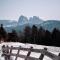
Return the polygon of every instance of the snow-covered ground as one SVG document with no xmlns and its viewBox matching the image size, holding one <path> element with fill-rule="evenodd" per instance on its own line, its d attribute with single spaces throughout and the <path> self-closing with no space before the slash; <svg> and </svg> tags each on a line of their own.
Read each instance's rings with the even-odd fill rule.
<svg viewBox="0 0 60 60">
<path fill-rule="evenodd" d="M 23 47 L 30 48 L 32 46 L 33 48 L 40 49 L 44 49 L 42 48 L 46 47 L 48 51 L 57 55 L 58 55 L 60 51 L 60 47 L 47 46 L 40 45 L 32 44 L 25 43 L 27 44 L 25 44 L 17 42 L 9 42 L 7 43 L 6 41 L 5 43 L 1 43 L 0 46 L 0 60 L 4 60 L 4 57 L 1 57 L 2 51 L 1 47 L 4 45 L 8 46 L 6 45 L 17 47 L 22 46 Z M 39 57 L 41 53 L 38 53 L 32 52 L 30 56 L 34 57 L 39 58 Z M 27 51 L 20 51 L 19 55 L 20 54 L 25 55 L 27 54 Z M 52 59 L 46 56 L 45 55 L 43 60 L 52 60 Z M 17 53 L 17 50 L 13 50 L 12 53 Z M 17 60 L 25 60 L 19 57 L 18 58 Z M 13 60 L 16 58 L 14 56 Z M 12 57 L 13 57 L 13 56 L 12 55 Z"/>
</svg>

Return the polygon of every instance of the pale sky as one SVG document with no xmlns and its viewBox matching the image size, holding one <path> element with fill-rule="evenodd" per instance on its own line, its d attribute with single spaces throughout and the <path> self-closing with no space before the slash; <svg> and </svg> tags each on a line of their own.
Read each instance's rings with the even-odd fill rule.
<svg viewBox="0 0 60 60">
<path fill-rule="evenodd" d="M 41 19 L 46 20 L 54 19 L 57 20 L 55 19 L 60 20 L 60 0 L 0 0 L 0 20 L 4 20 L 2 19 L 7 20 L 18 20 L 19 16 L 23 15 L 29 17 L 27 18 L 34 16 L 39 16 Z"/>
</svg>

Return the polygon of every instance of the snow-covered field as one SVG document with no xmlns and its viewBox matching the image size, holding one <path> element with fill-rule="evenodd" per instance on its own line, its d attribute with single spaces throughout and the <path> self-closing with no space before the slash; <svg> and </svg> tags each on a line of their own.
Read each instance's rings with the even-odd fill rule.
<svg viewBox="0 0 60 60">
<path fill-rule="evenodd" d="M 22 46 L 23 47 L 30 48 L 32 46 L 33 48 L 40 49 L 44 49 L 42 48 L 46 47 L 48 51 L 57 55 L 58 55 L 60 51 L 60 47 L 45 46 L 41 45 L 31 44 L 26 43 L 26 44 L 21 43 L 17 42 L 7 42 L 9 43 L 5 42 L 5 43 L 1 43 L 0 46 L 0 60 L 4 60 L 4 57 L 1 57 L 2 51 L 1 47 L 4 45 L 7 45 L 17 47 Z M 41 53 L 38 53 L 32 52 L 30 56 L 34 57 L 39 58 L 40 54 Z M 20 54 L 25 55 L 27 54 L 27 51 L 20 51 Z M 52 60 L 52 59 L 46 56 L 45 55 L 43 60 Z M 17 50 L 13 50 L 12 53 L 17 53 Z M 18 58 L 17 60 L 25 60 L 19 57 Z M 16 58 L 14 56 L 13 60 Z M 13 56 L 12 55 L 12 57 L 13 57 Z"/>
</svg>

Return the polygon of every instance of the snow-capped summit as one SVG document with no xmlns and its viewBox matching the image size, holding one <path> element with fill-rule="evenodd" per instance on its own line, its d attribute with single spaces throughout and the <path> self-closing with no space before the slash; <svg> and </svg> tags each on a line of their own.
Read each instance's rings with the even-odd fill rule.
<svg viewBox="0 0 60 60">
<path fill-rule="evenodd" d="M 32 16 L 34 17 L 30 17 L 29 22 L 29 23 L 34 24 L 39 24 L 43 22 L 43 20 L 36 16 Z"/>
<path fill-rule="evenodd" d="M 27 23 L 28 21 L 27 17 L 26 17 L 22 15 L 21 15 L 18 20 L 19 25 L 22 25 Z"/>
</svg>

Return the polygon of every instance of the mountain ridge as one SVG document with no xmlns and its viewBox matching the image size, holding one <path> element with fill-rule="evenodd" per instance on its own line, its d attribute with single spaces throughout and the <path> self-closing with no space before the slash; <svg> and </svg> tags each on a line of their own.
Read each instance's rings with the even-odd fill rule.
<svg viewBox="0 0 60 60">
<path fill-rule="evenodd" d="M 0 24 L 3 24 L 5 29 L 8 31 L 10 30 L 8 29 L 13 30 L 11 29 L 19 30 L 24 31 L 22 30 L 26 27 L 24 26 L 28 26 L 33 27 L 31 26 L 35 25 L 39 28 L 41 26 L 46 30 L 53 31 L 54 28 L 56 28 L 60 30 L 60 21 L 54 20 L 49 20 L 45 21 L 36 16 L 30 17 L 29 19 L 26 17 L 22 15 L 21 15 L 18 20 L 18 22 L 9 20 L 0 20 Z"/>
</svg>

